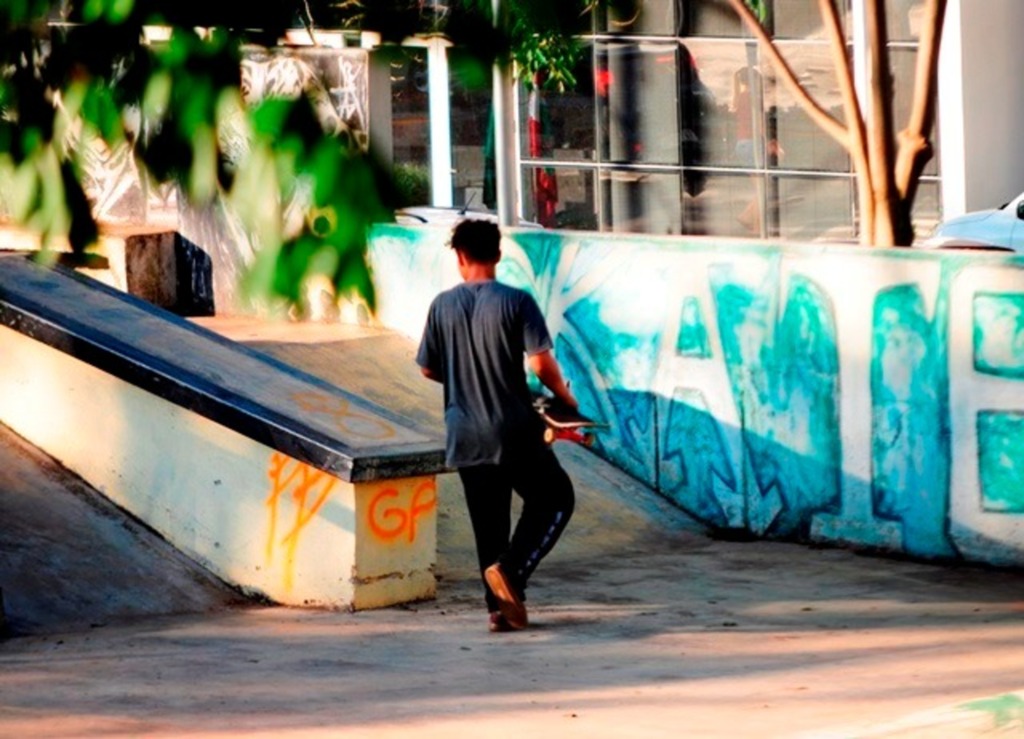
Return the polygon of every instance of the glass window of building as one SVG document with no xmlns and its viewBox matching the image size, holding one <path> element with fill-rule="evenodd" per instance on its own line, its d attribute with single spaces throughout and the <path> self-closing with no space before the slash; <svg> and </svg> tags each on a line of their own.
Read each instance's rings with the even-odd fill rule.
<svg viewBox="0 0 1024 739">
<path fill-rule="evenodd" d="M 856 181 L 851 177 L 805 176 L 773 175 L 767 179 L 765 187 L 765 226 L 768 236 L 776 236 L 790 240 L 807 241 L 819 239 L 849 241 L 855 238 L 854 220 L 855 206 L 854 197 Z"/>
<path fill-rule="evenodd" d="M 522 183 L 523 213 L 525 218 L 550 228 L 601 231 L 596 190 L 597 168 L 564 166 L 551 167 L 539 166 L 527 166 L 522 169 L 523 179 Z"/>
<path fill-rule="evenodd" d="M 819 9 L 819 0 L 774 0 L 769 6 L 770 10 L 766 25 L 776 39 L 827 40 L 826 28 Z M 844 33 L 849 38 L 850 27 L 848 3 L 844 0 L 839 0 L 835 4 Z"/>
<path fill-rule="evenodd" d="M 925 4 L 924 0 L 886 0 L 886 27 L 890 42 L 917 42 L 920 37 L 920 28 Z"/>
<path fill-rule="evenodd" d="M 678 114 L 679 80 L 677 70 L 679 46 L 673 43 L 623 42 L 600 42 L 595 45 L 596 66 L 595 81 L 600 152 L 602 161 L 621 163 L 639 162 L 678 165 L 680 156 L 680 130 Z"/>
<path fill-rule="evenodd" d="M 452 202 L 454 206 L 468 206 L 476 208 L 485 206 L 485 191 L 487 187 L 487 175 L 488 135 L 490 123 L 492 96 L 490 70 L 483 68 L 473 57 L 455 48 L 448 50 L 450 89 L 450 108 L 453 185 Z"/>
<path fill-rule="evenodd" d="M 428 79 L 426 50 L 406 48 L 392 57 L 389 62 L 392 99 L 392 153 L 396 181 L 404 205 L 421 205 L 430 202 L 430 160 Z"/>
<path fill-rule="evenodd" d="M 612 34 L 641 35 L 674 36 L 679 33 L 677 14 L 677 7 L 684 4 L 676 0 L 624 0 L 610 6 L 602 6 L 597 19 L 597 27 L 599 31 Z"/>
<path fill-rule="evenodd" d="M 681 221 L 680 204 L 681 196 L 679 175 L 674 173 L 659 173 L 625 169 L 604 169 L 600 171 L 601 198 L 600 207 L 601 225 L 603 231 L 661 234 L 681 234 Z"/>
<path fill-rule="evenodd" d="M 851 172 L 850 159 L 847 150 L 812 120 L 795 95 L 781 80 L 770 62 L 765 62 L 762 107 L 764 114 L 764 139 L 768 148 L 765 160 L 769 168 L 829 172 Z M 821 107 L 839 121 L 845 121 L 846 116 L 833 65 L 829 45 L 820 43 L 785 42 L 779 41 L 778 47 L 796 76 Z"/>
<path fill-rule="evenodd" d="M 574 88 L 561 92 L 544 88 L 540 79 L 529 85 L 521 84 L 519 91 L 520 148 L 523 159 L 544 159 L 596 161 L 595 92 L 592 54 L 588 51 L 573 72 L 577 82 Z"/>
<path fill-rule="evenodd" d="M 703 2 L 699 0 L 684 0 L 680 3 L 679 32 L 681 36 L 717 37 L 735 38 L 748 35 L 743 23 L 732 8 L 725 2 Z"/>
<path fill-rule="evenodd" d="M 911 82 L 914 78 L 917 59 L 918 41 L 920 34 L 920 19 L 924 4 L 922 0 L 888 0 L 886 21 L 890 42 L 888 46 L 890 68 L 894 84 L 892 104 L 893 128 L 896 134 L 908 123 L 913 103 L 914 88 Z M 929 234 L 941 219 L 941 203 L 938 184 L 940 131 L 936 125 L 930 136 L 935 155 L 925 164 L 911 214 L 912 225 L 916 234 L 923 236 Z"/>
<path fill-rule="evenodd" d="M 525 214 L 547 225 L 615 231 L 851 240 L 857 237 L 856 179 L 850 154 L 812 118 L 726 0 L 631 0 L 596 18 L 586 69 L 579 69 L 580 88 L 565 95 L 521 93 L 521 143 Z M 829 39 L 817 0 L 766 0 L 765 24 L 783 58 L 811 97 L 836 120 L 846 121 Z M 886 0 L 885 12 L 890 31 L 889 56 L 894 79 L 893 110 L 896 130 L 905 125 L 912 101 L 915 61 L 924 0 Z M 927 165 L 912 216 L 921 233 L 938 219 L 939 175 L 936 156 Z M 853 32 L 856 13 L 864 13 L 864 0 L 834 0 L 853 70 L 863 67 L 868 49 L 858 48 Z"/>
</svg>

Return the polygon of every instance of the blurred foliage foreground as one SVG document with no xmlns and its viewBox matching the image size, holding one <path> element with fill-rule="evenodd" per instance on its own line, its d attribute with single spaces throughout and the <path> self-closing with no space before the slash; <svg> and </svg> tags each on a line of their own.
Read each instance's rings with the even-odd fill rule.
<svg viewBox="0 0 1024 739">
<path fill-rule="evenodd" d="M 27 0 L 1 0 L 0 15 L 0 195 L 9 219 L 42 235 L 44 247 L 67 240 L 77 253 L 97 242 L 98 230 L 83 186 L 91 146 L 131 150 L 142 179 L 148 184 L 175 183 L 193 207 L 206 207 L 218 198 L 238 217 L 257 247 L 257 258 L 246 279 L 249 292 L 298 302 L 304 278 L 312 271 L 329 275 L 339 295 L 355 291 L 373 305 L 373 291 L 364 256 L 367 225 L 391 218 L 389 179 L 358 146 L 325 133 L 308 98 L 272 99 L 243 103 L 240 60 L 243 44 L 262 41 L 272 47 L 291 20 L 289 15 L 246 11 L 244 23 L 267 29 L 256 34 L 225 27 L 199 28 L 182 24 L 182 3 L 147 3 L 142 0 L 86 0 L 77 6 Z M 146 41 L 145 28 L 156 24 L 168 29 L 158 41 Z M 288 217 L 296 201 L 303 203 L 304 217 Z M 244 140 L 247 145 L 226 147 L 227 130 L 232 141 Z"/>
<path fill-rule="evenodd" d="M 396 42 L 414 32 L 445 32 L 457 43 L 476 51 L 481 74 L 496 57 L 515 58 L 530 76 L 547 65 L 552 83 L 564 88 L 573 59 L 573 42 L 560 20 L 578 21 L 591 2 L 579 0 L 558 4 L 559 23 L 554 22 L 550 3 L 534 0 L 512 3 L 504 36 L 488 16 L 490 0 L 467 0 L 462 6 L 405 0 L 325 2 L 318 0 L 278 0 L 244 6 L 194 0 L 0 0 L 0 199 L 9 219 L 41 234 L 45 247 L 66 240 L 79 253 L 97 241 L 97 227 L 83 184 L 96 144 L 132 154 L 144 188 L 173 182 L 192 207 L 208 207 L 218 199 L 241 221 L 257 253 L 244 285 L 251 296 L 276 296 L 297 305 L 305 278 L 314 272 L 329 276 L 338 295 L 359 294 L 373 307 L 373 290 L 365 259 L 366 226 L 392 217 L 392 179 L 363 150 L 324 131 L 308 98 L 242 101 L 240 61 L 244 45 L 276 46 L 284 31 L 300 25 L 312 30 L 321 17 L 335 28 L 383 30 L 383 40 Z M 245 140 L 245 146 L 226 146 L 228 129 L 231 141 Z M 147 28 L 168 30 L 156 40 Z M 297 201 L 305 215 L 292 218 Z"/>
</svg>

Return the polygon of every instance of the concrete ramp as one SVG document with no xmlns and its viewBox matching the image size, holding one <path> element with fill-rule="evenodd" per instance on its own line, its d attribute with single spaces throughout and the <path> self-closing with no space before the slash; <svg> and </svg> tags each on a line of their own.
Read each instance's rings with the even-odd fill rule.
<svg viewBox="0 0 1024 739">
<path fill-rule="evenodd" d="M 422 432 L 397 414 L 294 367 L 230 341 L 145 302 L 65 271 L 46 269 L 17 256 L 0 257 L 0 421 L 68 468 L 218 577 L 249 594 L 287 605 L 360 609 L 430 598 L 435 592 L 437 473 L 443 470 L 443 440 Z"/>
<path fill-rule="evenodd" d="M 8 429 L 0 425 L 0 587 L 3 593 L 7 635 L 21 635 L 76 631 L 141 617 L 211 611 L 245 603 L 242 595 L 187 558 L 152 531 L 117 508 L 86 483 Z"/>
</svg>

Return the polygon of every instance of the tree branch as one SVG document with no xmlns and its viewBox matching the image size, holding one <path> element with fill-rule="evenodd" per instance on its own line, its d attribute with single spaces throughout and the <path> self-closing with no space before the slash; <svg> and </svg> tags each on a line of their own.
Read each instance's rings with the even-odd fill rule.
<svg viewBox="0 0 1024 739">
<path fill-rule="evenodd" d="M 815 122 L 844 147 L 849 146 L 849 131 L 815 101 L 797 79 L 793 71 L 774 44 L 762 25 L 743 0 L 728 0 L 729 3 L 759 42 L 780 75 L 783 81 Z"/>
<path fill-rule="evenodd" d="M 934 122 L 939 52 L 947 0 L 929 0 L 922 26 L 923 30 L 919 43 L 916 62 L 914 96 L 907 127 L 900 132 L 896 168 L 896 185 L 902 199 L 913 200 L 920 173 L 932 155 L 932 149 L 928 137 Z"/>
<path fill-rule="evenodd" d="M 304 12 L 302 16 L 303 23 L 311 40 L 311 42 L 315 47 L 320 45 L 315 34 L 315 28 L 314 21 L 310 5 L 308 0 L 302 0 Z"/>
<path fill-rule="evenodd" d="M 863 116 L 856 90 L 849 58 L 846 52 L 846 42 L 834 0 L 819 0 L 819 8 L 829 41 L 847 121 L 849 140 L 846 147 L 853 161 L 857 177 L 858 195 L 861 213 L 861 236 L 868 239 L 874 232 L 875 210 L 871 194 L 872 175 Z"/>
</svg>

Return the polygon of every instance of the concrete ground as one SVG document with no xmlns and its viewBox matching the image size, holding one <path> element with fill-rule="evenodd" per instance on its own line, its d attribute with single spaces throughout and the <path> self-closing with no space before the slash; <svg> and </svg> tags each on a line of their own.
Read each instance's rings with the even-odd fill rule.
<svg viewBox="0 0 1024 739">
<path fill-rule="evenodd" d="M 559 546 L 540 567 L 528 593 L 532 627 L 519 633 L 489 634 L 457 479 L 444 475 L 440 487 L 437 601 L 358 614 L 223 604 L 211 612 L 93 621 L 85 612 L 78 623 L 0 642 L 0 736 L 410 736 L 465 736 L 948 737 L 1024 732 L 1024 609 L 1020 573 L 911 562 L 783 543 L 714 541 L 696 523 L 635 481 L 579 447 L 561 444 L 558 452 L 577 485 L 577 513 Z M 355 389 L 428 427 L 437 423 L 436 388 L 417 379 L 410 342 L 391 335 L 327 327 L 263 329 L 220 322 L 215 328 L 340 383 L 349 372 L 366 386 Z M 93 572 L 98 583 L 110 574 Z"/>
</svg>

